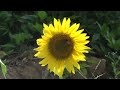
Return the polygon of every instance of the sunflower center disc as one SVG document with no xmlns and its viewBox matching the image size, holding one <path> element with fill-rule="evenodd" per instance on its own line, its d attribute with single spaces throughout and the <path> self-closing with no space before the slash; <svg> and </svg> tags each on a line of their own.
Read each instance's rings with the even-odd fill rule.
<svg viewBox="0 0 120 90">
<path fill-rule="evenodd" d="M 58 34 L 54 36 L 53 36 L 50 40 L 48 47 L 51 54 L 57 59 L 63 59 L 68 58 L 71 54 L 73 50 L 73 42 L 69 36 L 64 34 Z"/>
</svg>

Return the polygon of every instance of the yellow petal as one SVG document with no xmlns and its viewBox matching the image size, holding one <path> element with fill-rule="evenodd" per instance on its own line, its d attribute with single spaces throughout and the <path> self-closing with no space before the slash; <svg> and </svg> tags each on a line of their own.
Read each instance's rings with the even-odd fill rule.
<svg viewBox="0 0 120 90">
<path fill-rule="evenodd" d="M 50 54 L 49 55 L 47 55 L 47 57 L 45 58 L 41 62 L 38 63 L 43 65 L 42 66 L 44 66 L 48 64 L 50 65 L 50 64 L 54 64 L 55 65 L 54 58 Z M 49 69 L 50 69 L 51 67 Z M 52 63 L 51 63 L 52 62 Z M 54 63 L 53 62 L 54 62 Z"/>
<path fill-rule="evenodd" d="M 77 61 L 80 61 L 80 56 L 73 54 L 72 53 L 72 57 Z"/>
<path fill-rule="evenodd" d="M 70 26 L 70 23 L 71 21 L 69 17 L 68 20 L 66 22 L 66 30 L 68 30 Z"/>
<path fill-rule="evenodd" d="M 73 68 L 73 65 L 71 64 L 67 64 L 66 66 L 66 70 L 67 69 L 70 74 Z"/>
<path fill-rule="evenodd" d="M 86 52 L 90 50 L 91 49 L 83 44 L 78 44 L 80 45 L 75 45 L 74 48 L 74 50 L 78 52 L 85 51 Z"/>
<path fill-rule="evenodd" d="M 65 63 L 66 66 L 66 68 L 70 74 L 73 69 L 74 68 L 72 63 L 68 60 L 67 62 L 66 60 L 66 65 Z"/>
<path fill-rule="evenodd" d="M 40 45 L 43 40 L 44 39 L 40 38 L 36 40 L 38 46 L 39 45 Z"/>
<path fill-rule="evenodd" d="M 72 36 L 75 37 L 81 36 L 80 35 L 84 30 L 85 29 L 80 29 L 82 30 L 79 30 L 75 32 L 74 33 Z"/>
<path fill-rule="evenodd" d="M 33 56 L 40 58 L 45 58 L 48 54 L 49 53 L 45 54 L 42 52 L 38 52 Z"/>
<path fill-rule="evenodd" d="M 49 26 L 50 29 L 49 29 L 52 35 L 55 35 L 57 32 L 51 23 Z"/>
<path fill-rule="evenodd" d="M 62 30 L 63 32 L 66 31 L 66 18 L 64 18 L 62 24 Z"/>
<path fill-rule="evenodd" d="M 65 66 L 64 65 L 64 61 L 60 61 L 59 63 L 58 74 L 59 77 L 62 77 L 64 70 Z"/>
<path fill-rule="evenodd" d="M 44 23 L 43 22 L 43 27 L 46 29 L 48 29 L 48 26 Z"/>
<path fill-rule="evenodd" d="M 53 58 L 50 54 L 49 59 L 48 69 L 50 69 L 50 71 L 54 71 L 54 67 L 56 66 L 56 62 L 55 58 Z"/>
<path fill-rule="evenodd" d="M 33 50 L 37 51 L 40 51 L 41 49 L 41 47 L 36 48 Z"/>
<path fill-rule="evenodd" d="M 51 63 L 49 63 L 48 66 L 48 71 L 49 69 L 51 73 L 52 72 L 54 68 L 55 64 Z"/>
<path fill-rule="evenodd" d="M 85 55 L 83 53 L 75 52 L 72 54 L 72 58 L 73 56 L 74 60 L 79 61 L 87 61 L 85 59 Z"/>
<path fill-rule="evenodd" d="M 62 24 L 62 28 L 65 29 L 66 22 L 66 18 L 64 18 Z"/>
<path fill-rule="evenodd" d="M 68 33 L 71 34 L 69 33 L 73 34 L 72 33 L 77 31 L 80 25 L 81 24 L 78 24 L 74 23 L 69 29 Z"/>
<path fill-rule="evenodd" d="M 86 36 L 85 39 L 91 38 L 90 37 L 90 36 Z"/>
<path fill-rule="evenodd" d="M 43 34 L 47 35 L 45 34 L 51 34 L 51 33 L 49 29 L 43 29 Z"/>
<path fill-rule="evenodd" d="M 91 41 L 85 40 L 87 41 L 83 42 L 83 44 L 87 44 Z"/>
<path fill-rule="evenodd" d="M 87 46 L 86 46 L 83 44 L 79 44 L 74 46 L 74 50 L 78 51 L 85 50 L 90 50 L 91 48 Z"/>
<path fill-rule="evenodd" d="M 48 63 L 49 59 L 47 58 L 44 59 L 38 63 L 43 65 L 40 66 L 46 66 Z"/>
<path fill-rule="evenodd" d="M 63 32 L 66 33 L 68 32 L 70 25 L 70 19 L 69 17 L 67 21 L 65 17 L 63 20 L 62 27 Z"/>
<path fill-rule="evenodd" d="M 72 56 L 71 59 L 69 62 L 73 64 L 72 65 L 76 67 L 76 68 L 80 70 L 80 65 L 79 65 L 77 60 L 75 60 Z"/>
<path fill-rule="evenodd" d="M 85 30 L 83 29 L 80 30 L 76 31 L 80 34 Z"/>
<path fill-rule="evenodd" d="M 55 29 L 57 32 L 61 32 L 62 31 L 61 28 L 61 23 L 59 18 L 57 22 L 57 19 L 54 18 L 54 25 Z"/>
<path fill-rule="evenodd" d="M 77 62 L 73 60 L 72 63 L 76 68 L 80 70 L 80 66 Z"/>
<path fill-rule="evenodd" d="M 43 35 L 42 34 L 42 39 L 45 40 L 49 40 L 52 36 L 52 34 L 45 33 L 47 34 Z"/>
<path fill-rule="evenodd" d="M 57 28 L 58 28 L 58 22 L 56 18 L 54 18 L 54 27 Z"/>
<path fill-rule="evenodd" d="M 89 43 L 91 41 L 85 40 L 74 40 L 74 42 L 80 45 L 84 45 Z"/>
<path fill-rule="evenodd" d="M 89 38 L 89 36 L 85 36 L 88 34 L 85 33 L 80 34 L 78 37 L 74 37 L 74 40 L 79 40 L 83 41 Z"/>
<path fill-rule="evenodd" d="M 41 58 L 45 58 L 49 53 L 47 45 L 43 45 L 37 48 L 34 49 L 37 51 L 39 51 L 33 56 Z"/>
<path fill-rule="evenodd" d="M 61 29 L 61 23 L 59 18 L 58 20 L 58 32 L 63 32 Z"/>
<path fill-rule="evenodd" d="M 49 28 L 46 24 L 42 24 L 45 26 L 43 27 L 47 27 L 43 29 L 43 34 L 45 34 L 45 35 L 49 37 L 51 35 L 52 36 L 57 32 L 52 24 L 49 24 Z M 47 34 L 48 35 L 46 35 L 46 34 Z"/>
<path fill-rule="evenodd" d="M 55 76 L 57 73 L 57 68 L 55 66 L 53 71 L 54 73 Z"/>
<path fill-rule="evenodd" d="M 73 67 L 72 72 L 74 75 L 75 73 L 75 71 Z"/>
<path fill-rule="evenodd" d="M 81 33 L 83 30 L 80 30 L 76 32 L 72 32 L 70 35 L 70 37 L 77 39 L 75 38 L 80 37 Z"/>
<path fill-rule="evenodd" d="M 68 33 L 70 34 L 73 30 L 74 28 L 75 30 L 76 24 L 75 22 L 69 29 Z"/>
<path fill-rule="evenodd" d="M 57 74 L 58 76 L 58 72 L 59 64 L 59 60 L 58 62 L 55 58 L 54 60 L 57 62 L 55 62 L 54 71 L 53 69 L 54 74 Z"/>
</svg>

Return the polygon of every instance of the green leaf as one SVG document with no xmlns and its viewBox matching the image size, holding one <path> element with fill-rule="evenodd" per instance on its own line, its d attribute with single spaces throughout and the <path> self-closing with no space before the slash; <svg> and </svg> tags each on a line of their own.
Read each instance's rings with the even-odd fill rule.
<svg viewBox="0 0 120 90">
<path fill-rule="evenodd" d="M 97 60 L 87 60 L 87 62 L 93 64 L 97 64 Z"/>
<path fill-rule="evenodd" d="M 113 37 L 112 39 L 112 43 L 114 46 L 115 42 L 115 39 Z"/>
<path fill-rule="evenodd" d="M 119 39 L 115 41 L 114 47 L 111 47 L 116 50 L 120 50 L 120 40 Z"/>
<path fill-rule="evenodd" d="M 82 68 L 90 67 L 88 64 L 84 63 L 82 63 L 81 65 L 81 69 Z"/>
<path fill-rule="evenodd" d="M 43 30 L 43 26 L 40 24 L 37 23 L 34 25 L 33 26 L 36 30 L 42 34 L 43 33 L 42 28 Z"/>
<path fill-rule="evenodd" d="M 112 67 L 115 67 L 115 63 L 111 62 Z"/>
<path fill-rule="evenodd" d="M 100 38 L 100 34 L 94 34 L 92 38 L 92 40 L 93 42 L 99 39 Z"/>
<path fill-rule="evenodd" d="M 0 51 L 0 58 L 5 57 L 3 56 L 7 55 L 4 51 Z"/>
<path fill-rule="evenodd" d="M 0 46 L 7 50 L 9 50 L 15 48 L 15 45 L 11 44 L 12 43 L 8 43 Z"/>
<path fill-rule="evenodd" d="M 1 12 L 0 13 L 0 20 L 5 21 L 3 22 L 7 22 L 12 16 L 12 14 L 7 11 L 3 11 Z"/>
<path fill-rule="evenodd" d="M 118 71 L 117 70 L 116 75 L 119 75 L 120 73 L 120 71 Z"/>
<path fill-rule="evenodd" d="M 105 23 L 101 26 L 98 22 L 96 22 L 98 25 L 101 31 L 100 30 L 100 34 L 106 38 L 106 40 L 108 36 L 109 38 L 108 33 L 109 35 L 108 31 L 109 33 L 109 28 Z M 107 37 L 106 35 L 107 33 Z"/>
<path fill-rule="evenodd" d="M 100 46 L 99 48 L 98 45 L 93 43 L 92 46 L 93 49 L 97 50 L 97 52 L 101 52 Z"/>
<path fill-rule="evenodd" d="M 96 22 L 97 24 L 101 31 L 102 28 L 99 22 L 97 20 Z"/>
<path fill-rule="evenodd" d="M 5 26 L 0 26 L 0 35 L 3 36 L 9 32 L 9 29 Z"/>
<path fill-rule="evenodd" d="M 0 61 L 2 72 L 5 78 L 6 78 L 7 69 L 5 64 L 1 61 L 1 58 Z"/>
<path fill-rule="evenodd" d="M 19 45 L 25 41 L 26 40 L 33 38 L 33 36 L 29 33 L 20 33 L 16 34 L 12 34 L 14 35 L 10 34 L 11 41 L 16 44 Z"/>
<path fill-rule="evenodd" d="M 87 69 L 85 68 L 83 69 L 81 69 L 82 74 L 85 76 L 87 75 Z"/>
<path fill-rule="evenodd" d="M 120 56 L 118 56 L 118 60 L 120 60 Z"/>
<path fill-rule="evenodd" d="M 101 28 L 101 33 L 102 35 L 106 35 L 107 31 L 109 31 L 109 27 L 104 23 Z"/>
<path fill-rule="evenodd" d="M 39 10 L 38 15 L 40 18 L 41 19 L 43 20 L 44 19 L 47 17 L 47 13 L 44 11 L 40 11 Z"/>
<path fill-rule="evenodd" d="M 103 55 L 104 54 L 105 54 L 107 50 L 106 49 L 104 45 L 100 43 L 99 46 L 100 44 L 100 49 Z"/>
<path fill-rule="evenodd" d="M 19 20 L 21 22 L 25 21 L 23 22 L 27 21 L 26 20 L 30 22 L 36 21 L 35 20 L 36 16 L 34 15 L 26 15 L 22 16 Z"/>
</svg>

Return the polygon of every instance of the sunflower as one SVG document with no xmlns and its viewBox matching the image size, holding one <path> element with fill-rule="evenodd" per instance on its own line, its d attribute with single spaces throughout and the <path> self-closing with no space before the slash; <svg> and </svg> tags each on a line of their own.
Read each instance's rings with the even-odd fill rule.
<svg viewBox="0 0 120 90">
<path fill-rule="evenodd" d="M 65 17 L 62 22 L 62 24 L 58 18 L 58 20 L 54 18 L 54 25 L 51 24 L 47 25 L 43 23 L 44 28 L 43 29 L 43 33 L 42 37 L 36 40 L 37 44 L 40 47 L 35 48 L 34 50 L 38 52 L 33 56 L 40 58 L 43 58 L 43 60 L 38 63 L 44 66 L 48 65 L 48 70 L 50 70 L 50 72 L 54 72 L 54 74 L 59 75 L 57 76 L 62 77 L 65 67 L 69 73 L 71 73 L 75 74 L 75 72 L 74 67 L 75 67 L 80 70 L 80 66 L 79 61 L 86 61 L 85 56 L 83 53 L 88 53 L 88 51 L 90 48 L 85 45 L 89 43 L 89 40 L 86 40 L 90 37 L 85 35 L 88 35 L 85 33 L 81 33 L 85 30 L 84 29 L 78 30 L 80 26 L 80 24 L 78 24 L 74 23 L 74 24 L 70 26 L 70 22 L 71 22 L 70 18 L 66 19 Z"/>
</svg>

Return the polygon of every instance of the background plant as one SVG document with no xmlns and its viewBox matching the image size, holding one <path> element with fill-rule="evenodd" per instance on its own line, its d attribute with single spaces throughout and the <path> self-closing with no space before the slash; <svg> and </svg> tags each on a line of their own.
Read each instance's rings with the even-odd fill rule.
<svg viewBox="0 0 120 90">
<path fill-rule="evenodd" d="M 110 68 L 109 77 L 112 78 L 120 78 L 119 75 L 119 65 L 120 45 L 120 32 L 119 34 L 120 28 L 120 12 L 118 11 L 0 11 L 0 49 L 8 54 L 12 53 L 16 51 L 17 53 L 17 50 L 20 46 L 25 45 L 29 46 L 36 47 L 36 45 L 35 43 L 37 38 L 41 37 L 42 33 L 43 23 L 50 24 L 48 23 L 52 23 L 54 17 L 57 18 L 63 19 L 63 17 L 70 17 L 73 24 L 74 23 L 80 23 L 81 25 L 81 27 L 82 29 L 83 27 L 90 37 L 90 41 L 92 41 L 88 44 L 92 49 L 89 54 L 89 55 L 94 56 L 100 58 L 105 58 L 107 62 L 106 64 L 108 64 L 106 66 Z M 84 64 L 87 64 L 85 68 L 83 68 L 82 72 L 86 72 L 86 69 L 88 65 L 87 63 Z"/>
<path fill-rule="evenodd" d="M 5 79 L 6 79 L 6 76 L 7 70 L 6 66 L 1 60 L 0 58 L 1 70 L 2 72 Z"/>
</svg>

